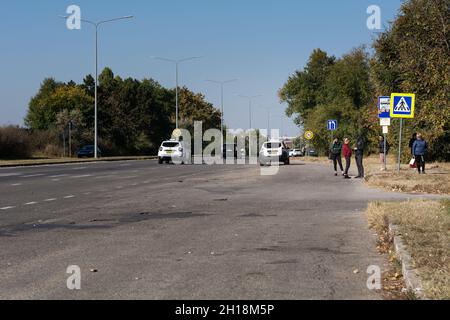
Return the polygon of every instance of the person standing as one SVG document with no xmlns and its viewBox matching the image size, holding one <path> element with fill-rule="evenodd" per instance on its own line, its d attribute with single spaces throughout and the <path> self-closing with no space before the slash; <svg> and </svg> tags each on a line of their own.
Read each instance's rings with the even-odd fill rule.
<svg viewBox="0 0 450 320">
<path fill-rule="evenodd" d="M 421 134 L 417 133 L 417 139 L 413 144 L 412 150 L 414 155 L 419 174 L 425 174 L 425 157 L 427 153 L 428 149 L 428 145 Z"/>
<path fill-rule="evenodd" d="M 344 173 L 344 178 L 346 179 L 350 179 L 349 175 L 349 171 L 351 164 L 352 151 L 350 145 L 350 140 L 347 138 L 345 138 L 344 140 L 343 153 L 344 158 L 345 156 L 346 163 L 346 167 Z"/>
<path fill-rule="evenodd" d="M 359 136 L 356 143 L 355 152 L 356 162 L 358 170 L 358 176 L 354 178 L 356 179 L 360 179 L 365 177 L 365 175 L 363 161 L 364 154 L 365 144 L 364 138 L 361 136 Z"/>
<path fill-rule="evenodd" d="M 388 141 L 387 140 L 385 144 L 385 140 L 383 136 L 380 136 L 379 139 L 379 150 L 381 167 L 381 171 L 384 171 L 385 169 L 385 160 L 386 162 L 385 156 L 387 156 L 389 152 L 390 148 Z"/>
<path fill-rule="evenodd" d="M 417 133 L 414 133 L 412 136 L 412 137 L 409 142 L 409 147 L 411 151 L 411 155 L 414 156 L 413 146 L 415 141 L 417 140 Z"/>
<path fill-rule="evenodd" d="M 338 169 L 337 165 L 339 164 L 339 167 L 343 176 L 344 176 L 344 171 L 342 163 L 342 148 L 343 148 L 342 144 L 337 137 L 336 137 L 330 147 L 330 157 L 333 162 L 335 172 L 335 176 L 338 176 Z"/>
</svg>

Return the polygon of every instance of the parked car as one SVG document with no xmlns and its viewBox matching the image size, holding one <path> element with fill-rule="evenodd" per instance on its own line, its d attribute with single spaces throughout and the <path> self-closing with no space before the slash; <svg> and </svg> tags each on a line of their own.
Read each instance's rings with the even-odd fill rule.
<svg viewBox="0 0 450 320">
<path fill-rule="evenodd" d="M 290 157 L 302 157 L 303 155 L 302 151 L 298 149 L 294 149 L 290 151 L 289 154 Z"/>
<path fill-rule="evenodd" d="M 235 144 L 224 144 L 223 147 L 223 158 L 226 159 L 234 158 L 234 159 L 238 158 L 238 154 L 237 147 Z"/>
<path fill-rule="evenodd" d="M 265 142 L 262 147 L 260 153 L 260 166 L 264 166 L 273 162 L 280 162 L 286 165 L 290 165 L 289 151 L 284 142 L 276 141 L 272 141 L 270 142 Z"/>
<path fill-rule="evenodd" d="M 158 160 L 159 164 L 163 164 L 164 162 L 168 163 L 176 161 L 177 163 L 184 164 L 191 158 L 191 151 L 184 147 L 183 142 L 175 140 L 163 141 L 158 153 Z"/>
<path fill-rule="evenodd" d="M 95 146 L 93 145 L 87 145 L 80 148 L 77 153 L 78 158 L 91 158 L 95 157 Z M 101 151 L 98 147 L 97 149 L 97 153 L 98 157 L 101 157 L 102 152 Z"/>
<path fill-rule="evenodd" d="M 312 148 L 308 149 L 308 156 L 313 157 L 318 157 L 319 155 L 316 149 Z"/>
</svg>

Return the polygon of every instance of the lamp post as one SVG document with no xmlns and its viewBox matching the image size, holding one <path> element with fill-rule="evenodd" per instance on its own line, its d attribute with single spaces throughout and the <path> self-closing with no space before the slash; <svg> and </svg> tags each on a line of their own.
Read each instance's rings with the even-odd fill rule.
<svg viewBox="0 0 450 320">
<path fill-rule="evenodd" d="M 238 95 L 242 98 L 248 99 L 249 103 L 249 125 L 250 123 L 249 130 L 253 129 L 252 128 L 252 104 L 253 100 L 259 97 L 261 97 L 261 95 L 250 96 L 242 95 Z"/>
<path fill-rule="evenodd" d="M 98 157 L 98 30 L 101 25 L 121 20 L 131 19 L 135 17 L 132 16 L 125 16 L 106 20 L 96 22 L 84 19 L 80 19 L 81 21 L 89 24 L 95 27 L 95 105 L 94 109 L 95 114 L 94 119 L 95 117 L 94 141 L 94 156 L 96 160 Z M 68 16 L 60 16 L 61 18 L 68 19 Z"/>
<path fill-rule="evenodd" d="M 179 67 L 180 63 L 196 59 L 200 59 L 202 57 L 191 57 L 183 59 L 177 60 L 170 59 L 161 57 L 152 57 L 153 59 L 174 63 L 176 68 L 176 129 L 180 128 L 179 127 Z"/>
<path fill-rule="evenodd" d="M 223 148 L 224 140 L 223 136 L 224 132 L 224 87 L 226 84 L 238 81 L 237 79 L 233 79 L 231 80 L 222 81 L 210 80 L 205 80 L 208 82 L 214 83 L 220 85 L 221 89 L 221 128 L 222 144 L 222 148 Z"/>
</svg>

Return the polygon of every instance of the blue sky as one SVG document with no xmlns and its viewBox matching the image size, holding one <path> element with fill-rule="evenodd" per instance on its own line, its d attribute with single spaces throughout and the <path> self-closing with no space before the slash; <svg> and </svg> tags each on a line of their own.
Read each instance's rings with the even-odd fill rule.
<svg viewBox="0 0 450 320">
<path fill-rule="evenodd" d="M 53 77 L 61 81 L 81 81 L 85 75 L 94 72 L 94 34 L 91 26 L 83 25 L 81 30 L 68 30 L 59 15 L 64 15 L 67 7 L 73 4 L 80 5 L 83 19 L 99 20 L 126 15 L 135 15 L 135 19 L 104 26 L 100 33 L 100 69 L 109 65 L 118 76 L 139 78 L 151 77 L 168 87 L 175 87 L 174 70 L 172 66 L 163 62 L 152 60 L 151 56 L 164 56 L 176 59 L 193 56 L 204 56 L 201 60 L 182 64 L 180 77 L 181 83 L 194 91 L 204 93 L 209 101 L 218 106 L 220 101 L 219 87 L 203 81 L 207 79 L 224 80 L 238 78 L 239 82 L 227 86 L 225 118 L 228 126 L 234 128 L 248 128 L 248 103 L 237 95 L 263 95 L 254 102 L 253 126 L 265 128 L 267 123 L 267 107 L 273 111 L 272 126 L 280 127 L 282 118 L 285 132 L 289 135 L 297 135 L 299 130 L 284 114 L 284 106 L 280 105 L 277 93 L 292 72 L 304 66 L 313 49 L 321 48 L 334 55 L 339 56 L 362 44 L 369 45 L 376 34 L 366 28 L 367 7 L 373 4 L 381 6 L 383 25 L 393 20 L 401 4 L 401 0 L 316 0 L 312 1 L 292 0 L 119 0 L 73 1 L 57 0 L 3 0 L 1 6 L 3 15 L 0 21 L 0 71 L 0 124 L 22 124 L 30 98 L 36 93 L 42 80 L 47 77 Z"/>
</svg>

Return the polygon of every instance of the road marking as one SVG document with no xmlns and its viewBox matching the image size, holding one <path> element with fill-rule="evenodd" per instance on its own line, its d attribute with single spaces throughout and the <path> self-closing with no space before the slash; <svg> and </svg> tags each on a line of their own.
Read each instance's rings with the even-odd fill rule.
<svg viewBox="0 0 450 320">
<path fill-rule="evenodd" d="M 83 178 L 92 177 L 92 175 L 88 174 L 86 175 L 82 175 L 70 177 L 73 179 L 79 179 Z"/>
<path fill-rule="evenodd" d="M 83 193 L 83 195 L 90 195 L 92 193 L 90 192 L 85 192 L 87 193 Z"/>
<path fill-rule="evenodd" d="M 51 178 L 59 178 L 68 176 L 68 174 L 59 174 L 61 175 L 55 175 L 49 177 Z"/>
<path fill-rule="evenodd" d="M 35 205 L 38 203 L 36 202 L 29 202 L 24 204 L 26 205 L 24 206 L 28 206 Z"/>
<path fill-rule="evenodd" d="M 30 178 L 44 176 L 44 174 L 35 174 L 33 175 L 21 176 L 21 178 Z"/>
<path fill-rule="evenodd" d="M 138 186 L 138 183 L 134 183 L 132 184 L 130 185 L 132 186 Z"/>
<path fill-rule="evenodd" d="M 73 170 L 80 170 L 87 169 L 87 167 L 80 167 L 76 168 L 71 169 Z"/>
<path fill-rule="evenodd" d="M 52 198 L 44 200 L 44 202 L 52 202 L 58 200 L 55 198 Z"/>
<path fill-rule="evenodd" d="M 16 173 L 7 173 L 5 174 L 0 174 L 0 177 L 8 177 L 17 176 L 20 174 Z"/>
<path fill-rule="evenodd" d="M 14 187 L 17 186 L 22 186 L 22 183 L 14 183 L 16 184 L 12 184 L 10 185 Z"/>
<path fill-rule="evenodd" d="M 10 206 L 6 207 L 0 208 L 0 210 L 4 210 L 2 211 L 9 210 L 15 208 L 14 206 Z"/>
<path fill-rule="evenodd" d="M 60 181 L 60 179 L 52 179 L 52 182 L 56 182 Z"/>
<path fill-rule="evenodd" d="M 68 195 L 70 196 L 65 196 L 64 199 L 71 199 L 76 197 L 73 195 Z"/>
</svg>

